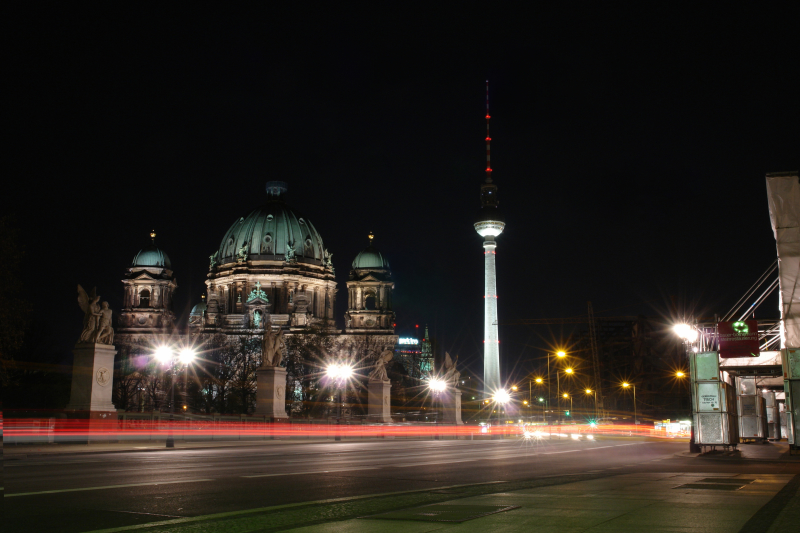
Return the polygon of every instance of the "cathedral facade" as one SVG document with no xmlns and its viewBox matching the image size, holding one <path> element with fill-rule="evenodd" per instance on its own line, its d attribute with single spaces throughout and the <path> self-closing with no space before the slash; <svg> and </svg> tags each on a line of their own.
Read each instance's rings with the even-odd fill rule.
<svg viewBox="0 0 800 533">
<path fill-rule="evenodd" d="M 325 248 L 321 235 L 311 220 L 286 203 L 287 186 L 285 182 L 267 182 L 265 203 L 232 223 L 209 258 L 205 295 L 198 295 L 199 303 L 192 309 L 186 329 L 178 329 L 172 305 L 173 295 L 178 286 L 169 257 L 155 245 L 155 233 L 151 234 L 152 242 L 135 256 L 122 281 L 124 288 L 124 305 L 119 314 L 116 344 L 125 346 L 154 347 L 168 342 L 199 347 L 211 340 L 234 343 L 244 338 L 260 338 L 268 326 L 274 331 L 282 330 L 289 346 L 292 338 L 300 342 L 304 335 L 324 335 L 330 340 L 328 358 L 346 358 L 357 366 L 369 366 L 373 357 L 388 349 L 393 351 L 398 342 L 394 331 L 395 317 L 392 305 L 394 284 L 388 260 L 373 246 L 371 233 L 368 245 L 353 261 L 346 286 L 347 308 L 344 331 L 335 327 L 335 305 L 338 292 L 331 252 Z M 308 378 L 295 372 L 291 379 L 301 381 Z M 287 353 L 286 361 L 292 363 L 292 354 Z"/>
</svg>

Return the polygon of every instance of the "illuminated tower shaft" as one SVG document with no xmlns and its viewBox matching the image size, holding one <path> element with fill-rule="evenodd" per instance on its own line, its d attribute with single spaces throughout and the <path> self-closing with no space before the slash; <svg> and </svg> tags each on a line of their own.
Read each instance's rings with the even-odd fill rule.
<svg viewBox="0 0 800 533">
<path fill-rule="evenodd" d="M 505 226 L 504 219 L 498 208 L 497 193 L 497 187 L 493 182 L 490 156 L 489 113 L 488 86 L 487 80 L 486 91 L 486 176 L 485 181 L 481 186 L 481 202 L 482 206 L 474 226 L 478 234 L 484 238 L 485 277 L 484 312 L 484 397 L 490 396 L 503 385 L 500 374 L 497 298 L 496 271 L 495 261 L 496 255 L 496 243 L 495 238 L 501 234 Z"/>
<path fill-rule="evenodd" d="M 498 316 L 497 305 L 496 266 L 495 268 L 496 242 L 493 236 L 486 235 L 484 243 L 485 273 L 484 315 L 484 390 L 487 396 L 501 387 L 499 352 L 499 342 L 497 320 Z"/>
</svg>

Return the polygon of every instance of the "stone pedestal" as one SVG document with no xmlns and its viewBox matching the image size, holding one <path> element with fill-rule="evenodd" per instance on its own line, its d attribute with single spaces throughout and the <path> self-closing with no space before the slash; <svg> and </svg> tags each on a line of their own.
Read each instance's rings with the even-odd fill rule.
<svg viewBox="0 0 800 533">
<path fill-rule="evenodd" d="M 255 415 L 260 416 L 266 416 L 275 419 L 287 419 L 285 404 L 285 399 L 287 379 L 286 377 L 287 373 L 285 368 L 279 367 L 266 367 L 257 370 L 257 375 L 256 406 Z"/>
<path fill-rule="evenodd" d="M 101 442 L 116 442 L 117 412 L 111 400 L 113 385 L 114 357 L 117 352 L 113 345 L 90 343 L 78 343 L 73 350 L 74 358 L 70 401 L 66 407 L 69 418 L 83 420 L 75 428 L 77 433 L 69 438 L 69 442 L 78 443 Z"/>
<path fill-rule="evenodd" d="M 388 381 L 372 381 L 370 380 L 368 384 L 368 412 L 369 420 L 373 422 L 379 422 L 388 423 L 392 422 L 390 414 L 390 395 L 391 383 Z"/>
<path fill-rule="evenodd" d="M 456 389 L 448 389 L 442 393 L 443 421 L 446 424 L 462 425 L 463 423 L 461 416 L 461 398 L 462 394 L 460 390 Z"/>
<path fill-rule="evenodd" d="M 67 410 L 105 413 L 113 413 L 116 418 L 116 409 L 111 400 L 112 396 L 114 364 L 114 357 L 117 352 L 113 345 L 89 343 L 78 343 L 73 350 L 74 356 L 70 402 L 67 406 Z"/>
</svg>

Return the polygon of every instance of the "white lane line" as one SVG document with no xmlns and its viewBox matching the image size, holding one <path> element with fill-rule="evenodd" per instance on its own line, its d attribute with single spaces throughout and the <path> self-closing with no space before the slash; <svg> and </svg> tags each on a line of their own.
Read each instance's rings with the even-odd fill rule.
<svg viewBox="0 0 800 533">
<path fill-rule="evenodd" d="M 310 474 L 323 474 L 330 473 L 347 472 L 359 470 L 374 470 L 378 467 L 365 467 L 361 468 L 357 467 L 356 468 L 340 469 L 334 469 L 314 471 L 295 472 L 252 475 L 241 476 L 239 477 L 246 478 L 272 477 L 279 476 L 305 475 Z"/>
<path fill-rule="evenodd" d="M 407 464 L 397 465 L 392 465 L 397 468 L 418 466 L 435 465 L 456 463 L 473 462 L 480 460 L 476 458 L 476 459 L 449 460 L 438 461 L 434 462 L 427 462 Z"/>
<path fill-rule="evenodd" d="M 22 493 L 4 494 L 4 498 L 8 497 L 27 496 L 59 493 L 85 491 L 108 489 L 123 488 L 145 486 L 154 486 L 171 484 L 201 482 L 213 481 L 213 479 L 191 479 L 187 480 L 169 481 L 160 482 L 140 483 L 91 487 L 54 490 L 34 492 Z"/>
</svg>

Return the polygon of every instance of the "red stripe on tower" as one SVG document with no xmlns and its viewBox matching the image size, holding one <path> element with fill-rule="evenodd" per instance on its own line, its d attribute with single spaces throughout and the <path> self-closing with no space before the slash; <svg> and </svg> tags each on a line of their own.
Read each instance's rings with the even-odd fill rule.
<svg viewBox="0 0 800 533">
<path fill-rule="evenodd" d="M 490 81 L 486 80 L 486 165 L 487 183 L 491 183 L 492 179 L 491 176 L 492 168 L 491 170 L 490 147 L 491 138 L 490 135 L 490 129 L 489 127 L 490 123 L 489 100 L 489 82 Z"/>
</svg>

